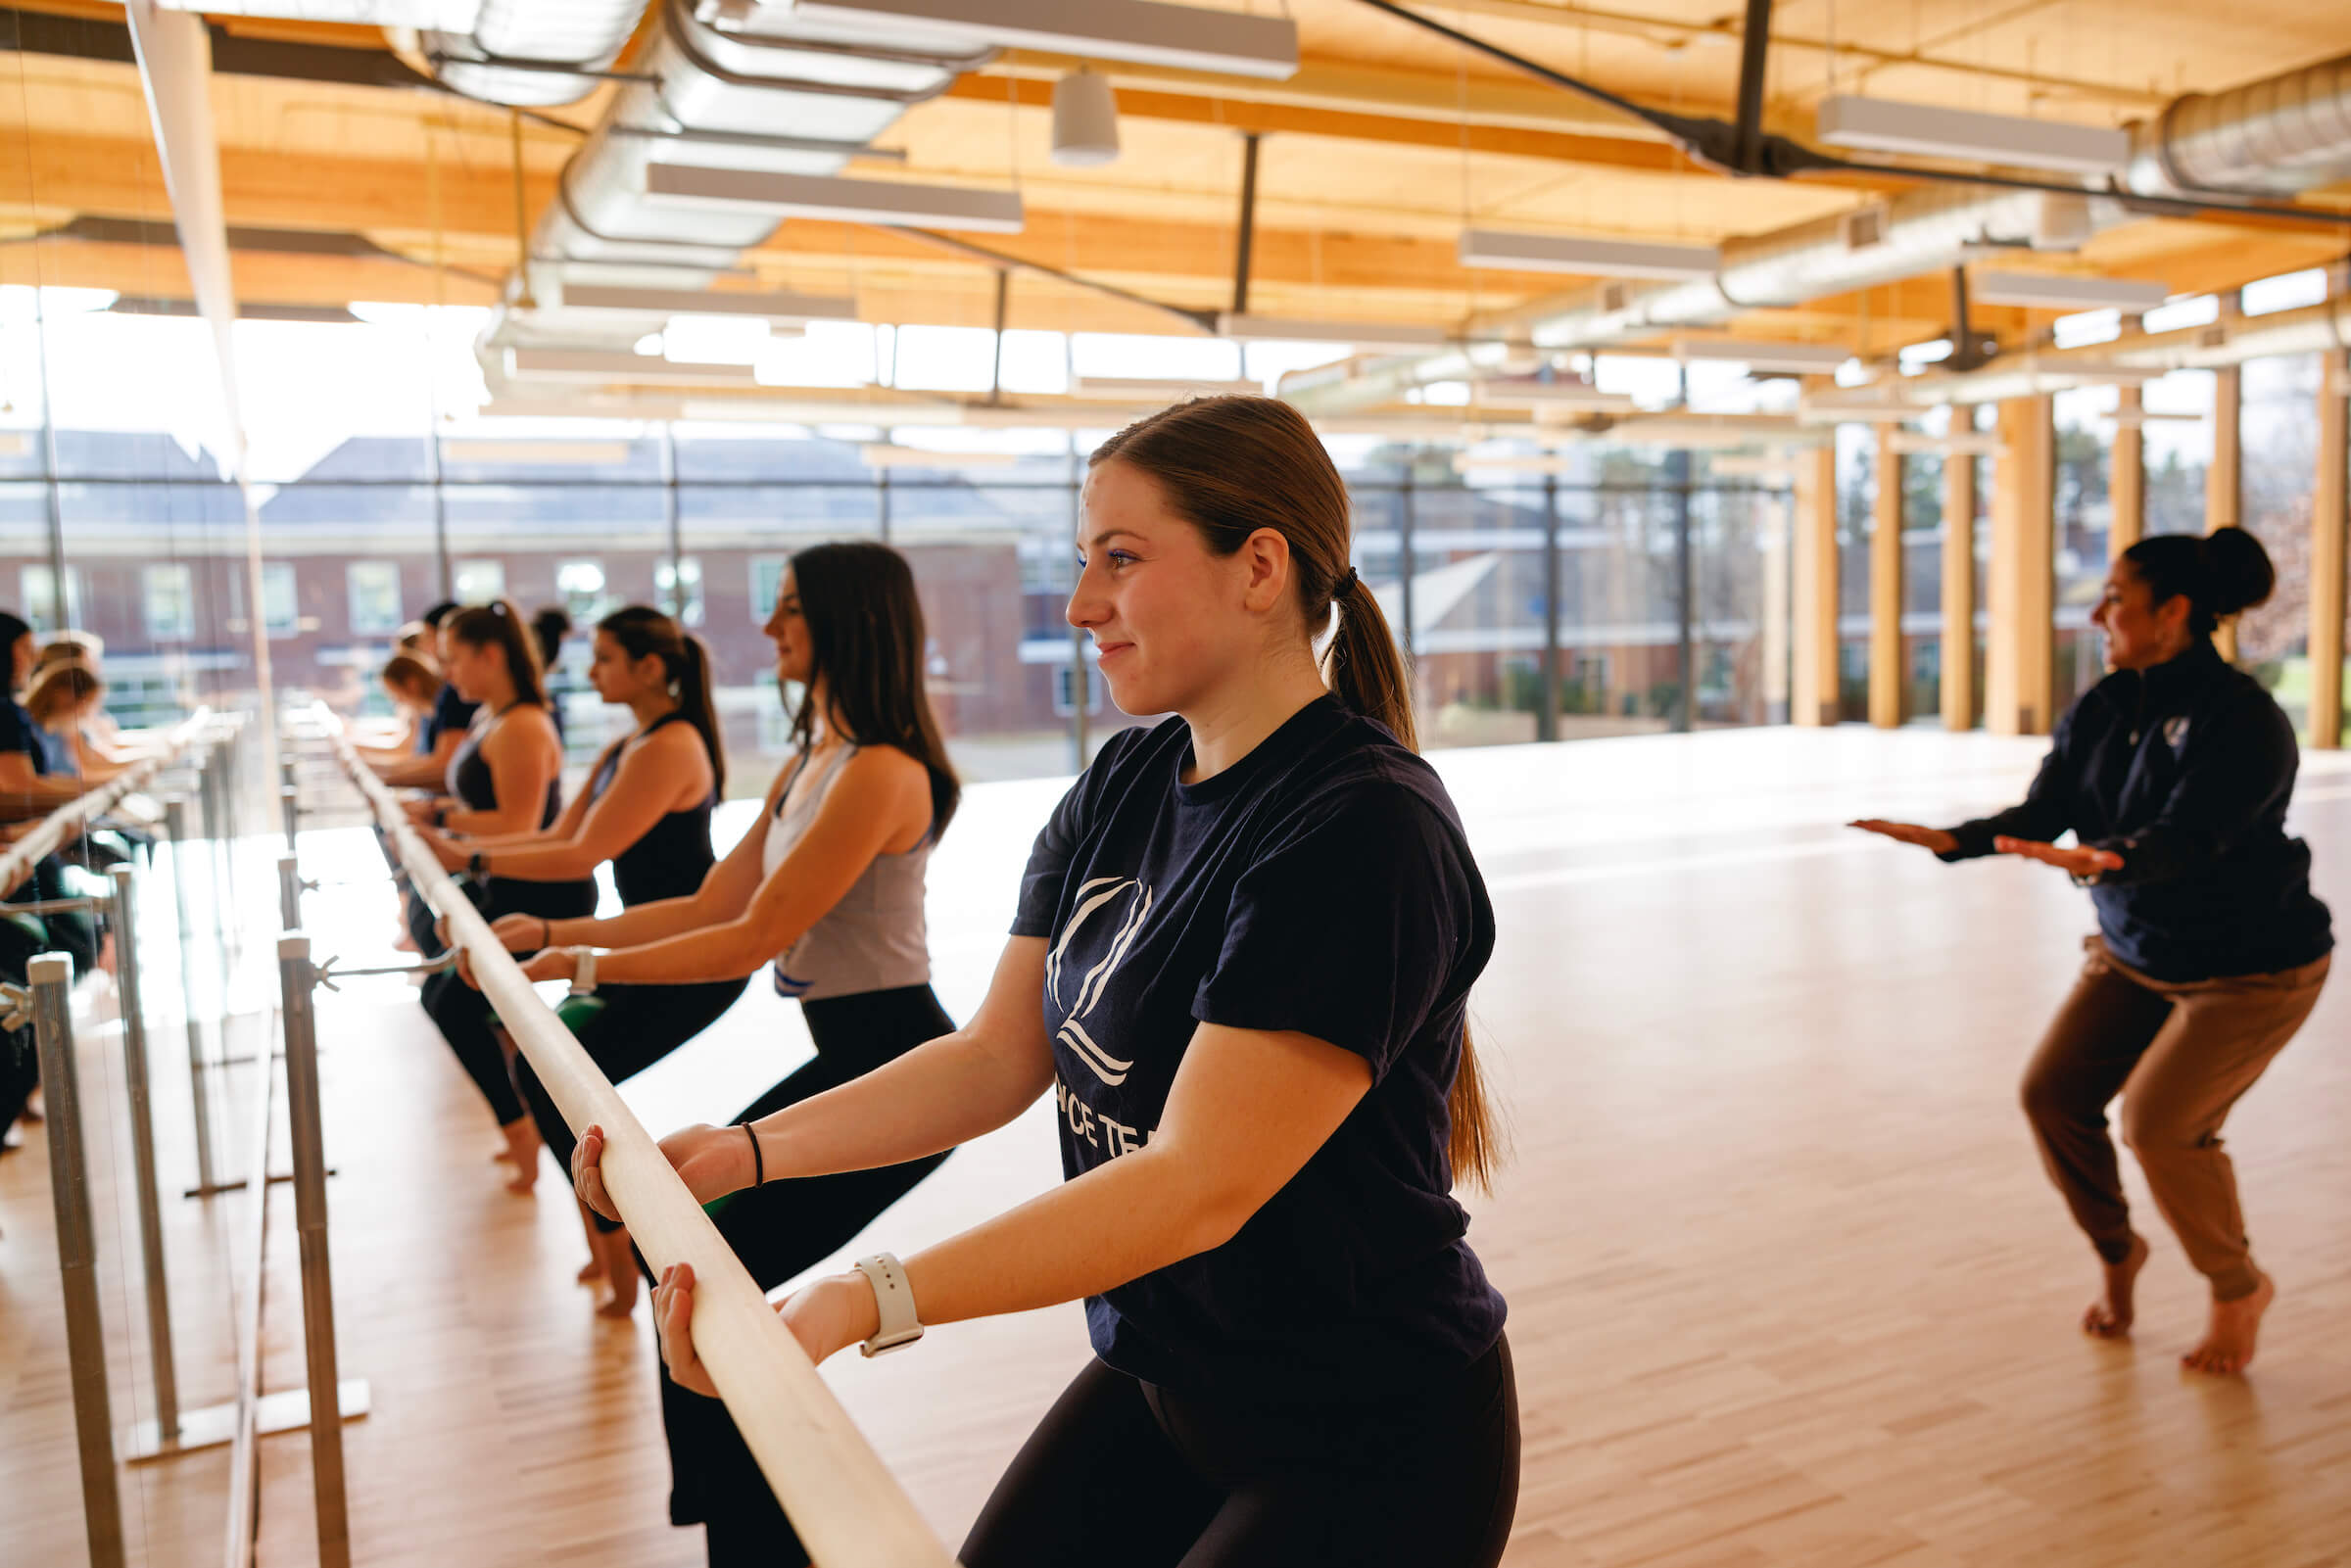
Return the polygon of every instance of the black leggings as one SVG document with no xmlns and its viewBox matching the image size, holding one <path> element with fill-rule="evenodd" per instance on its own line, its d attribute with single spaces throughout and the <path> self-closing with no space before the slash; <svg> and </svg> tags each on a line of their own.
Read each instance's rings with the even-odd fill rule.
<svg viewBox="0 0 2351 1568">
<path fill-rule="evenodd" d="M 743 995 L 748 980 L 741 979 L 679 985 L 618 984 L 600 987 L 589 997 L 566 1003 L 558 1010 L 575 1036 L 610 1083 L 618 1084 L 656 1063 L 714 1023 Z M 526 1057 L 516 1053 L 511 1060 L 512 1080 L 566 1182 L 577 1139 Z M 606 1234 L 621 1229 L 620 1223 L 594 1214 L 596 1227 Z"/>
<path fill-rule="evenodd" d="M 674 1524 L 705 1523 L 709 1562 L 716 1568 L 757 1564 L 764 1568 L 798 1568 L 809 1561 L 722 1402 L 678 1388 L 656 1361 L 673 1472 L 671 1515 Z M 718 1200 L 710 1208 L 718 1229 L 762 1290 L 772 1290 L 840 1249 L 945 1160 L 944 1154 L 905 1164 L 810 1179 L 773 1182 Z M 857 1078 L 956 1026 L 927 984 L 805 1002 L 802 1010 L 819 1054 L 743 1111 L 734 1120 L 750 1121 Z"/>
<path fill-rule="evenodd" d="M 526 1113 L 507 1067 L 505 1051 L 492 1028 L 493 1010 L 485 996 L 451 970 L 430 975 L 421 990 L 420 1001 L 482 1094 L 501 1127 L 520 1119 Z M 552 919 L 583 918 L 594 913 L 599 892 L 593 880 L 536 883 L 494 879 L 481 902 L 484 919 L 494 920 L 505 914 L 522 913 Z M 431 932 L 429 909 L 418 950 L 429 953 L 439 950 Z"/>
<path fill-rule="evenodd" d="M 1094 1362 L 1081 1371 L 1031 1437 L 984 1508 L 959 1555 L 964 1568 L 1087 1568 L 1114 1562 L 1125 1568 L 1491 1568 L 1501 1560 L 1515 1510 L 1520 1445 L 1514 1378 L 1506 1339 L 1442 1388 L 1379 1403 L 1304 1406 L 1175 1395 Z"/>
</svg>

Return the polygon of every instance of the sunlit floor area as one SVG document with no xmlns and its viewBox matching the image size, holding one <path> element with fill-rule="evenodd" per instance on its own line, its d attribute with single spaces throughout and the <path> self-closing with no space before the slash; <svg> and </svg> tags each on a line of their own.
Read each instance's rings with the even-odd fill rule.
<svg viewBox="0 0 2351 1568">
<path fill-rule="evenodd" d="M 1950 866 L 1840 826 L 1859 814 L 1945 823 L 2017 798 L 2044 743 L 1921 731 L 1775 729 L 1439 753 L 1496 900 L 1501 943 L 1475 1003 L 1478 1039 L 1508 1104 L 1516 1151 L 1497 1193 L 1475 1199 L 1472 1239 L 1510 1301 L 1526 1448 L 1512 1567 L 2197 1563 L 2309 1568 L 2351 1560 L 2351 1011 L 2340 983 L 2233 1117 L 2229 1133 L 2260 1259 L 2280 1287 L 2251 1373 L 2222 1382 L 2179 1368 L 2203 1322 L 2203 1291 L 2129 1172 L 2154 1249 L 2134 1344 L 2095 1343 L 2076 1329 L 2095 1269 L 2033 1156 L 2014 1092 L 2025 1058 L 2079 964 L 2088 899 L 2048 868 L 2008 861 Z M 336 1307 L 343 1375 L 369 1381 L 373 1408 L 345 1430 L 355 1563 L 680 1568 L 702 1561 L 700 1534 L 670 1528 L 649 1316 L 602 1321 L 574 1274 L 587 1256 L 573 1205 L 552 1164 L 528 1198 L 505 1192 L 493 1122 L 401 977 L 355 979 L 318 997 Z M 824 1374 L 943 1539 L 957 1542 L 1011 1453 L 1087 1354 L 1079 1309 L 936 1329 L 910 1354 L 830 1362 Z M 43 1127 L 0 1164 L 0 1561 L 65 1565 L 84 1561 Z M 976 1006 L 1009 917 L 1026 847 L 1062 784 L 1041 781 L 976 786 L 933 864 L 930 916 L 940 996 L 959 1018 Z M 222 1310 L 243 1206 L 179 1199 L 193 1162 L 176 1030 L 158 1024 L 154 1046 L 183 1404 L 228 1399 L 235 1367 Z M 119 1051 L 104 991 L 86 990 L 78 1022 L 85 1094 L 112 1118 L 89 1134 L 117 1420 L 149 1413 Z M 650 1128 L 729 1117 L 810 1050 L 796 1008 L 756 985 L 718 1026 L 623 1088 Z M 912 1252 L 1058 1179 L 1050 1103 L 954 1157 L 849 1250 Z M 300 845 L 317 949 L 350 967 L 396 962 L 393 895 L 365 832 L 322 826 Z M 161 1566 L 219 1561 L 224 1451 L 125 1470 L 130 1561 Z M 2295 823 L 2316 847 L 2320 894 L 2351 910 L 2351 766 L 2308 759 Z M 306 1444 L 298 1434 L 264 1444 L 262 1562 L 315 1561 Z M 301 1316 L 290 1213 L 271 1227 L 266 1389 L 302 1381 Z M 242 1170 L 251 1117 L 237 1110 L 226 1159 Z M 257 874 L 240 892 L 266 926 L 269 885 Z"/>
</svg>

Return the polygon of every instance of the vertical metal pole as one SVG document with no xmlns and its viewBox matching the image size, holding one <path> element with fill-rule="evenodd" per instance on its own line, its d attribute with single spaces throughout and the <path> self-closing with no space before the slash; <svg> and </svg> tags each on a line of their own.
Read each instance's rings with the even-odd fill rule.
<svg viewBox="0 0 2351 1568">
<path fill-rule="evenodd" d="M 1561 554 L 1559 536 L 1558 475 L 1547 473 L 1544 478 L 1544 643 L 1541 676 L 1541 710 L 1538 716 L 1537 740 L 1556 741 L 1559 737 L 1559 716 L 1561 685 L 1559 597 L 1561 589 Z"/>
<path fill-rule="evenodd" d="M 1010 267 L 1002 267 L 997 270 L 995 289 L 993 356 L 988 403 L 993 404 L 1001 403 L 1004 339 L 1008 317 Z"/>
<path fill-rule="evenodd" d="M 296 851 L 299 821 L 298 790 L 288 784 L 280 789 L 279 794 L 282 827 L 289 856 Z"/>
<path fill-rule="evenodd" d="M 663 425 L 662 463 L 663 491 L 672 583 L 668 611 L 682 626 L 686 625 L 687 595 L 688 592 L 683 570 L 681 500 L 674 423 L 665 421 Z"/>
<path fill-rule="evenodd" d="M 890 473 L 888 467 L 879 468 L 876 475 L 878 535 L 880 542 L 886 545 L 891 541 L 891 488 Z"/>
<path fill-rule="evenodd" d="M 341 1431 L 340 1395 L 332 1301 L 313 994 L 315 980 L 307 935 L 287 934 L 278 943 L 286 1062 L 288 1109 L 303 1295 L 312 1469 L 320 1568 L 348 1568 L 350 1555 Z"/>
<path fill-rule="evenodd" d="M 64 539 L 58 451 L 48 364 L 45 317 L 40 288 L 33 289 L 37 358 L 42 411 L 43 470 L 48 541 L 52 577 L 51 610 L 53 631 L 67 629 L 71 624 L 68 567 Z M 28 614 L 36 608 L 27 602 Z"/>
<path fill-rule="evenodd" d="M 1255 215 L 1260 149 L 1262 132 L 1244 132 L 1244 153 L 1231 311 L 1237 315 L 1248 311 L 1254 242 Z"/>
<path fill-rule="evenodd" d="M 301 929 L 301 885 L 298 863 L 294 854 L 279 856 L 277 863 L 279 886 L 281 930 L 292 931 Z"/>
<path fill-rule="evenodd" d="M 1414 495 L 1412 474 L 1408 465 L 1397 493 L 1397 509 L 1400 572 L 1401 648 L 1410 671 L 1415 649 L 1415 599 Z"/>
<path fill-rule="evenodd" d="M 93 1568 L 119 1568 L 126 1560 L 116 1475 L 110 1398 L 96 1266 L 96 1250 L 70 1009 L 72 960 L 58 953 L 33 957 L 28 967 L 36 1036 L 47 1102 L 48 1137 L 71 1375 L 89 1558 Z"/>
<path fill-rule="evenodd" d="M 1667 474 L 1673 486 L 1677 606 L 1677 642 L 1680 676 L 1672 729 L 1685 734 L 1694 729 L 1696 709 L 1696 684 L 1694 622 L 1695 596 L 1695 563 L 1692 533 L 1692 464 L 1690 451 L 1677 449 L 1667 455 Z"/>
<path fill-rule="evenodd" d="M 156 1398 L 158 1446 L 168 1446 L 177 1439 L 179 1428 L 175 1367 L 153 1131 L 152 1087 L 143 1013 L 134 871 L 126 865 L 112 869 L 111 916 L 117 959 L 117 978 L 139 1215 L 148 1333 Z"/>
<path fill-rule="evenodd" d="M 1089 738 L 1090 673 L 1086 657 L 1086 633 L 1073 624 L 1070 628 L 1071 649 L 1071 679 L 1074 695 L 1071 735 L 1073 750 L 1073 771 L 1081 772 L 1089 765 Z M 1081 489 L 1079 477 L 1074 432 L 1065 432 L 1065 444 L 1068 451 L 1071 529 L 1074 539 L 1079 528 L 1081 506 Z"/>
<path fill-rule="evenodd" d="M 216 1190 L 211 1136 L 207 1064 L 198 1005 L 193 957 L 193 927 L 189 903 L 188 875 L 190 860 L 187 801 L 184 796 L 171 796 L 166 803 L 166 832 L 171 845 L 172 876 L 183 997 L 184 1027 L 192 1088 L 199 1192 L 208 1194 Z"/>
<path fill-rule="evenodd" d="M 449 546 L 441 429 L 435 397 L 429 413 L 430 421 L 426 451 L 432 509 L 434 544 L 440 600 L 455 598 L 454 570 Z M 430 356 L 428 351 L 427 365 L 428 388 L 430 383 Z"/>
</svg>

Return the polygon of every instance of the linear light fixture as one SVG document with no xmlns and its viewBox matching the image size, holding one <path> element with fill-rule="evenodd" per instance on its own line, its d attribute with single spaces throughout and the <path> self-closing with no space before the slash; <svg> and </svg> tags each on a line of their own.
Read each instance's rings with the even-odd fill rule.
<svg viewBox="0 0 2351 1568">
<path fill-rule="evenodd" d="M 1173 400 L 1195 396 L 1241 395 L 1262 396 L 1263 384 L 1254 380 L 1098 377 L 1082 376 L 1074 379 L 1072 396 L 1134 401 Z"/>
<path fill-rule="evenodd" d="M 1805 397 L 1799 404 L 1798 418 L 1805 424 L 1830 425 L 1842 423 L 1901 424 L 1921 417 L 1925 410 L 1919 406 L 1879 397 L 1857 396 L 1848 393 L 1840 396 L 1818 395 Z"/>
<path fill-rule="evenodd" d="M 980 232 L 1019 232 L 1024 225 L 1022 197 L 1016 192 L 656 163 L 646 167 L 647 195 L 657 205 L 675 208 L 732 211 L 754 209 L 774 214 L 890 225 L 920 225 Z"/>
<path fill-rule="evenodd" d="M 1287 79 L 1298 70 L 1297 28 L 1291 20 L 1143 0 L 795 0 L 790 9 L 794 22 L 840 24 L 906 37 L 908 42 L 936 39 L 960 45 L 1030 49 L 1098 61 L 1113 60 L 1271 79 Z"/>
<path fill-rule="evenodd" d="M 552 292 L 560 309 L 662 316 L 674 314 L 759 317 L 773 324 L 791 325 L 813 319 L 855 319 L 856 309 L 854 299 L 806 295 L 791 291 L 741 291 L 723 292 L 561 282 Z"/>
<path fill-rule="evenodd" d="M 1584 382 L 1544 382 L 1532 380 L 1486 380 L 1473 383 L 1472 403 L 1504 407 L 1526 406 L 1543 413 L 1555 410 L 1564 412 L 1624 413 L 1637 411 L 1641 405 L 1630 396 L 1606 393 Z"/>
<path fill-rule="evenodd" d="M 1825 98 L 1817 109 L 1816 139 L 1835 147 L 1967 160 L 2075 173 L 2104 174 L 2121 166 L 2129 157 L 2132 138 L 2127 130 L 1956 110 L 1943 107 L 1847 95 Z"/>
<path fill-rule="evenodd" d="M 1939 437 L 1920 432 L 1901 430 L 1891 433 L 1891 450 L 1902 455 L 1956 456 L 1999 456 L 2002 451 L 2002 442 L 1995 432 L 1956 431 Z"/>
<path fill-rule="evenodd" d="M 1973 301 L 1984 305 L 2053 309 L 2074 311 L 2114 309 L 2133 314 L 2162 306 L 2171 291 L 2163 282 L 2090 276 L 1992 271 L 1977 271 L 1970 274 L 1969 287 Z"/>
<path fill-rule="evenodd" d="M 1463 230 L 1458 245 L 1459 261 L 1463 266 L 1554 271 L 1592 275 L 1668 279 L 1706 278 L 1718 271 L 1720 259 L 1717 247 L 1644 241 L 1629 241 L 1474 229 Z"/>
<path fill-rule="evenodd" d="M 516 347 L 505 350 L 506 376 L 519 381 L 562 381 L 600 384 L 622 383 L 662 383 L 756 385 L 750 364 L 681 363 L 650 356 L 605 352 L 524 348 Z"/>
<path fill-rule="evenodd" d="M 1361 349 L 1411 352 L 1446 348 L 1451 340 L 1445 329 L 1437 327 L 1282 317 L 1222 311 L 1217 318 L 1219 335 L 1241 342 L 1273 341 L 1328 342 Z"/>
<path fill-rule="evenodd" d="M 1841 346 L 1728 339 L 1686 338 L 1674 341 L 1673 356 L 1678 360 L 1744 362 L 1751 370 L 1794 374 L 1832 373 L 1853 355 L 1850 350 Z"/>
</svg>

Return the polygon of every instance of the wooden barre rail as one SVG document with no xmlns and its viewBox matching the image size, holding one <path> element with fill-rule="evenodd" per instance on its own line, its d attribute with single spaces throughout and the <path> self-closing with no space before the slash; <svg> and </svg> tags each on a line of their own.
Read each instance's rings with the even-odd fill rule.
<svg viewBox="0 0 2351 1568">
<path fill-rule="evenodd" d="M 114 807 L 124 796 L 137 789 L 179 757 L 203 731 L 216 723 L 210 706 L 202 707 L 171 732 L 166 749 L 134 764 L 124 773 L 51 812 L 35 829 L 0 852 L 0 899 L 17 889 L 41 861 L 57 851 L 93 820 Z M 221 719 L 218 723 L 225 729 L 235 722 Z"/>
<path fill-rule="evenodd" d="M 391 790 L 360 761 L 331 712 L 312 709 L 353 782 L 366 799 L 416 891 L 446 923 L 451 941 L 469 955 L 473 974 L 504 1026 L 575 1131 L 593 1122 L 604 1128 L 603 1178 L 639 1249 L 656 1271 L 678 1261 L 692 1264 L 696 1283 L 692 1323 L 696 1347 L 758 1464 L 818 1568 L 952 1568 L 953 1560 L 819 1376 L 801 1349 L 637 1119 L 410 826 Z"/>
</svg>

